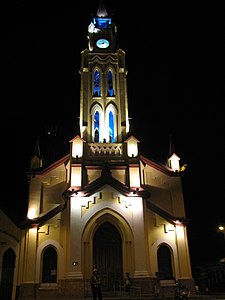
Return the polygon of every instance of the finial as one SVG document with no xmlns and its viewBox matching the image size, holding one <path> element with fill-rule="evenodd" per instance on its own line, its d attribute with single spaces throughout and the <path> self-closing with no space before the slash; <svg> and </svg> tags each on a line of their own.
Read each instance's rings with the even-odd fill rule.
<svg viewBox="0 0 225 300">
<path fill-rule="evenodd" d="M 108 16 L 108 14 L 103 3 L 103 0 L 101 0 L 97 13 L 97 16 L 100 17 L 104 17 Z"/>
</svg>

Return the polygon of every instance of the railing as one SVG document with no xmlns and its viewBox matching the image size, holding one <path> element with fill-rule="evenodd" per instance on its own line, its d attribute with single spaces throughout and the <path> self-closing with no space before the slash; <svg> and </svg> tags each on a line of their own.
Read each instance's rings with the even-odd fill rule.
<svg viewBox="0 0 225 300">
<path fill-rule="evenodd" d="M 99 157 L 104 156 L 102 157 L 109 156 L 122 156 L 122 144 L 120 143 L 89 143 L 89 155 L 93 157 Z"/>
</svg>

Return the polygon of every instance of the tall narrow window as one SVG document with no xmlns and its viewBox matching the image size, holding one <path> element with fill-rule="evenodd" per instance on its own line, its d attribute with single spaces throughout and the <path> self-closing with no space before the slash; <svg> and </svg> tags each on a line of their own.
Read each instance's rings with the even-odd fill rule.
<svg viewBox="0 0 225 300">
<path fill-rule="evenodd" d="M 43 258 L 43 262 L 42 283 L 56 283 L 57 281 L 57 255 L 56 250 L 52 247 L 48 247 L 44 252 Z"/>
<path fill-rule="evenodd" d="M 99 142 L 99 113 L 97 110 L 94 115 L 94 140 L 95 142 Z"/>
<path fill-rule="evenodd" d="M 114 117 L 112 112 L 110 110 L 109 115 L 109 140 L 110 142 L 114 142 L 115 133 L 114 130 Z"/>
<path fill-rule="evenodd" d="M 107 96 L 111 96 L 110 97 L 114 96 L 113 82 L 113 78 L 112 73 L 110 70 L 108 73 L 108 89 Z"/>
<path fill-rule="evenodd" d="M 170 251 L 168 247 L 164 245 L 160 246 L 157 253 L 158 263 L 158 267 L 160 278 L 160 279 L 164 280 L 168 280 L 173 278 L 172 269 L 172 262 L 171 255 Z"/>
<path fill-rule="evenodd" d="M 94 74 L 94 91 L 93 89 L 94 96 L 100 96 L 100 73 L 96 70 Z"/>
<path fill-rule="evenodd" d="M 113 103 L 110 103 L 106 108 L 106 118 L 105 122 L 106 128 L 105 127 L 107 136 L 106 137 L 107 141 L 112 142 L 112 143 L 117 142 L 117 127 L 118 129 L 117 120 L 117 113 L 118 113 L 117 109 Z"/>
</svg>

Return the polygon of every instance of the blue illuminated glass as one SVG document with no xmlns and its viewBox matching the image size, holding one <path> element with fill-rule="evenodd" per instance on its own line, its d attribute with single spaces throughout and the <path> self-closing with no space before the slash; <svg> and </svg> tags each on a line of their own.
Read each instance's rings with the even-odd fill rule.
<svg viewBox="0 0 225 300">
<path fill-rule="evenodd" d="M 100 96 L 100 73 L 96 70 L 94 74 L 94 96 Z"/>
<path fill-rule="evenodd" d="M 109 138 L 110 142 L 114 142 L 115 138 L 114 140 L 114 133 L 115 135 L 114 130 L 114 117 L 112 112 L 110 110 L 109 115 Z"/>
<path fill-rule="evenodd" d="M 110 28 L 111 22 L 111 18 L 98 18 L 94 19 L 94 24 L 96 20 L 97 24 L 97 27 L 100 28 L 106 28 L 104 29 Z"/>
<path fill-rule="evenodd" d="M 97 110 L 94 116 L 94 138 L 95 142 L 99 142 L 99 113 Z"/>
<path fill-rule="evenodd" d="M 113 83 L 112 77 L 112 73 L 110 70 L 108 73 L 108 96 L 112 96 L 110 97 L 114 96 Z"/>
</svg>

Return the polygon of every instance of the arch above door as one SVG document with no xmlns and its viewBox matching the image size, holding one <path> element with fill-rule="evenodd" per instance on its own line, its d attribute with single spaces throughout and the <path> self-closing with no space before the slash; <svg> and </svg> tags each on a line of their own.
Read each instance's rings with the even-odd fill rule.
<svg viewBox="0 0 225 300">
<path fill-rule="evenodd" d="M 111 209 L 102 209 L 90 218 L 84 228 L 82 238 L 82 247 L 83 259 L 82 261 L 84 278 L 88 279 L 90 277 L 94 263 L 93 258 L 93 242 L 95 234 L 97 231 L 103 224 L 108 223 L 114 226 L 121 238 L 122 256 L 122 265 L 123 273 L 130 272 L 131 274 L 134 268 L 133 263 L 134 259 L 132 259 L 134 255 L 133 244 L 133 234 L 131 228 L 128 223 L 124 218 L 124 217 L 119 214 L 115 211 Z"/>
</svg>

